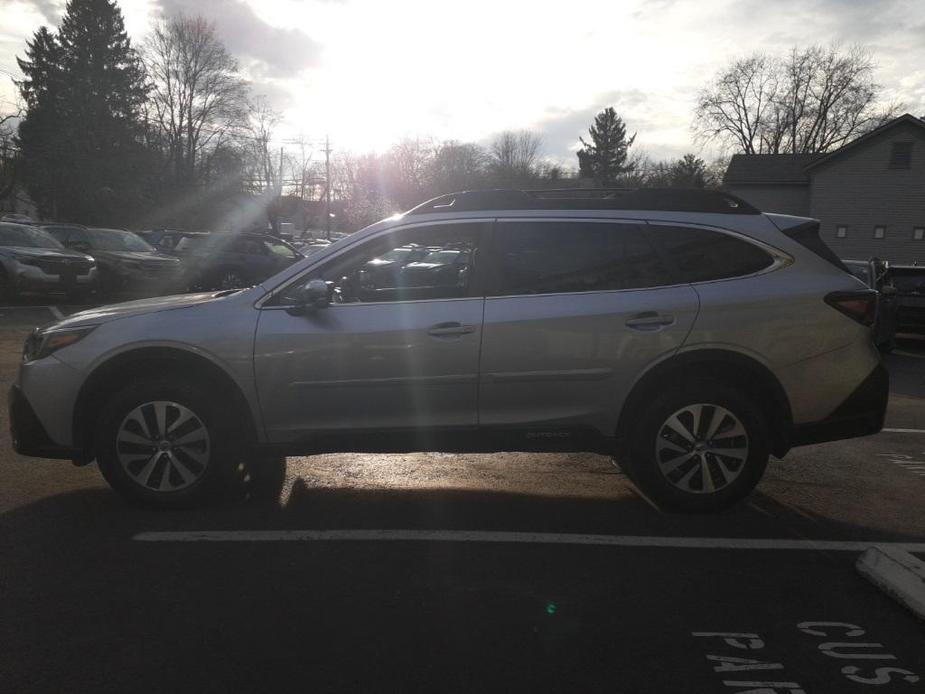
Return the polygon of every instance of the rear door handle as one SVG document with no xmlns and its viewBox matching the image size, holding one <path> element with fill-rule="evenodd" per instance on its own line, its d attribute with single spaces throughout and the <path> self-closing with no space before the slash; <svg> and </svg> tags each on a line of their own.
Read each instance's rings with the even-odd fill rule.
<svg viewBox="0 0 925 694">
<path fill-rule="evenodd" d="M 657 313 L 659 312 L 650 311 L 638 314 L 625 321 L 625 326 L 638 330 L 647 331 L 653 331 L 671 325 L 675 323 L 675 317 L 671 315 Z"/>
<path fill-rule="evenodd" d="M 477 328 L 473 325 L 465 325 L 458 322 L 443 322 L 431 326 L 427 331 L 429 335 L 437 337 L 458 336 L 474 333 Z"/>
</svg>

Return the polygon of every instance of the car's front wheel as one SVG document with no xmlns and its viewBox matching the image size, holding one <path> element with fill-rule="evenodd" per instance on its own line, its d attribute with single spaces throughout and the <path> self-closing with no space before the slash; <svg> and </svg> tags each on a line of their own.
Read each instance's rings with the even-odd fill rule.
<svg viewBox="0 0 925 694">
<path fill-rule="evenodd" d="M 685 511 L 711 511 L 730 506 L 747 496 L 761 479 L 769 458 L 768 434 L 764 414 L 749 397 L 727 384 L 696 380 L 656 395 L 641 412 L 639 422 L 631 438 L 627 465 L 631 477 L 646 495 L 662 507 Z"/>
<path fill-rule="evenodd" d="M 208 395 L 206 389 L 179 378 L 166 378 L 161 380 L 143 380 L 130 383 L 111 397 L 101 412 L 96 429 L 97 458 L 102 474 L 113 488 L 131 501 L 151 506 L 166 508 L 186 507 L 200 504 L 223 487 L 235 472 L 235 429 L 216 401 Z"/>
</svg>

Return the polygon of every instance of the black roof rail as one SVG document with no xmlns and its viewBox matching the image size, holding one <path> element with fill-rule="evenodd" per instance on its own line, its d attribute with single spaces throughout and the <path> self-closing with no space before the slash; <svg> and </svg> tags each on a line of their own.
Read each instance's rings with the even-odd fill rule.
<svg viewBox="0 0 925 694">
<path fill-rule="evenodd" d="M 569 189 L 557 188 L 534 190 L 484 190 L 462 191 L 436 197 L 408 211 L 409 215 L 433 213 L 493 210 L 558 210 L 565 209 L 588 210 L 645 210 L 737 214 L 760 214 L 759 210 L 738 197 L 725 192 L 699 189 L 663 188 L 645 188 L 633 189 L 619 188 Z"/>
</svg>

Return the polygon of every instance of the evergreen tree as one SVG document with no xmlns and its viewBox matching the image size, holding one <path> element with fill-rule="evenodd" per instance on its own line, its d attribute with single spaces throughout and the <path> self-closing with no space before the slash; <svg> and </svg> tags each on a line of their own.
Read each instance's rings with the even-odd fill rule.
<svg viewBox="0 0 925 694">
<path fill-rule="evenodd" d="M 707 188 L 709 176 L 705 162 L 694 154 L 688 153 L 674 163 L 671 167 L 670 175 L 671 185 L 675 187 L 694 188 Z"/>
<path fill-rule="evenodd" d="M 605 187 L 614 185 L 620 176 L 633 170 L 633 164 L 627 163 L 628 151 L 637 135 L 627 138 L 625 125 L 623 121 L 612 107 L 608 107 L 596 115 L 594 123 L 589 130 L 590 143 L 580 138 L 583 148 L 578 154 L 580 169 L 591 173 L 598 183 Z"/>
<path fill-rule="evenodd" d="M 135 215 L 147 197 L 147 154 L 142 143 L 143 128 L 141 115 L 147 92 L 143 69 L 125 30 L 122 15 L 114 0 L 70 0 L 57 36 L 42 26 L 27 45 L 26 59 L 18 61 L 26 77 L 19 85 L 28 110 L 20 127 L 20 145 L 26 165 L 25 181 L 30 194 L 43 215 L 74 222 L 124 224 Z"/>
</svg>

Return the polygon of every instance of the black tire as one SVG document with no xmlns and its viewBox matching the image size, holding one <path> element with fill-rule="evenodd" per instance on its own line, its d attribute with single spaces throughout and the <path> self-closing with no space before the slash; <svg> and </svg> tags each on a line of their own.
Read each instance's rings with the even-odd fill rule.
<svg viewBox="0 0 925 694">
<path fill-rule="evenodd" d="M 168 509 L 193 507 L 218 498 L 234 483 L 241 448 L 240 425 L 229 416 L 219 399 L 209 394 L 216 391 L 205 384 L 184 378 L 167 376 L 156 380 L 142 379 L 131 382 L 110 397 L 99 415 L 95 435 L 97 458 L 102 475 L 112 487 L 130 502 L 148 507 Z M 183 480 L 178 464 L 161 456 L 154 461 L 147 476 L 148 485 L 144 485 L 129 474 L 131 469 L 140 477 L 145 475 L 139 468 L 160 454 L 154 442 L 146 446 L 117 441 L 121 431 L 133 435 L 124 424 L 131 413 L 141 411 L 145 418 L 152 410 L 138 407 L 155 402 L 165 402 L 184 408 L 195 415 L 194 429 L 203 429 L 207 438 L 205 447 L 199 449 L 200 461 L 192 460 L 182 451 L 171 451 L 185 462 L 182 470 L 196 479 L 190 484 Z M 179 412 L 168 408 L 165 419 L 168 438 L 173 423 L 181 430 L 179 413 L 171 423 L 171 413 Z M 188 486 L 171 489 L 172 482 L 182 482 Z M 142 457 L 123 464 L 129 455 Z M 160 483 L 166 488 L 162 491 L 152 488 Z M 149 428 L 156 428 L 148 421 Z"/>
<path fill-rule="evenodd" d="M 630 478 L 653 502 L 665 509 L 688 512 L 709 512 L 729 507 L 747 497 L 761 479 L 769 459 L 768 431 L 764 413 L 748 396 L 730 385 L 716 381 L 695 380 L 654 396 L 643 409 L 631 436 L 628 455 L 620 459 Z M 684 423 L 693 424 L 693 412 L 698 404 L 710 406 L 700 410 L 700 420 L 708 426 L 714 417 L 720 420 L 719 429 L 714 436 L 715 441 L 696 443 L 702 437 L 695 434 L 693 443 L 675 434 L 675 430 L 667 426 L 669 418 L 680 412 L 679 419 Z M 744 442 L 746 451 L 741 460 L 714 453 L 718 450 L 741 451 Z M 743 429 L 747 438 L 732 435 L 739 430 L 733 425 L 736 418 Z M 685 455 L 690 458 L 674 469 L 670 469 Z M 687 451 L 675 453 L 672 444 Z M 704 467 L 708 470 L 709 480 L 704 480 Z M 699 449 L 709 443 L 715 447 Z M 728 412 L 718 416 L 723 408 Z M 712 486 L 716 491 L 706 491 Z"/>
<path fill-rule="evenodd" d="M 236 482 L 234 496 L 245 501 L 263 504 L 272 504 L 278 502 L 286 480 L 287 466 L 287 459 L 283 456 L 275 456 L 251 454 L 239 462 L 236 468 Z"/>
</svg>

